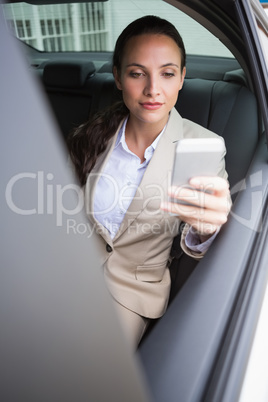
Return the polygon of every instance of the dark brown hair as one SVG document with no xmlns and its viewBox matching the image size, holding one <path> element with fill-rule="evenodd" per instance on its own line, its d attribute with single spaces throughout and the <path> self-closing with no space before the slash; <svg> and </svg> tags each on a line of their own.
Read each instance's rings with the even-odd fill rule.
<svg viewBox="0 0 268 402">
<path fill-rule="evenodd" d="M 181 72 L 186 64 L 186 54 L 184 44 L 182 38 L 177 30 L 173 24 L 166 20 L 159 17 L 148 15 L 150 16 L 145 16 L 138 19 L 129 24 L 122 32 L 118 38 L 116 43 L 114 52 L 113 57 L 113 66 L 120 72 L 122 61 L 123 56 L 126 44 L 132 37 L 147 34 L 164 35 L 169 37 L 174 40 L 178 47 L 181 53 Z"/>
<path fill-rule="evenodd" d="M 118 102 L 107 109 L 98 113 L 76 129 L 74 133 L 69 136 L 68 141 L 70 156 L 73 162 L 79 179 L 82 186 L 86 183 L 87 176 L 94 166 L 98 157 L 106 148 L 109 141 L 115 133 L 120 123 L 129 113 L 129 111 L 123 102 Z M 134 21 L 127 26 L 118 37 L 113 55 L 113 68 L 115 67 L 120 74 L 122 60 L 127 42 L 133 37 L 145 34 L 153 34 L 166 35 L 174 40 L 181 52 L 181 71 L 185 67 L 186 61 L 185 49 L 182 38 L 175 27 L 168 21 L 155 16 L 145 16 Z"/>
</svg>

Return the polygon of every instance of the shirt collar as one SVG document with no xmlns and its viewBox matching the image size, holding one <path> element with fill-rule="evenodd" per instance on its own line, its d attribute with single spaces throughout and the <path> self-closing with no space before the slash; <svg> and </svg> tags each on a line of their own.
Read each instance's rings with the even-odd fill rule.
<svg viewBox="0 0 268 402">
<path fill-rule="evenodd" d="M 120 143 L 124 149 L 127 150 L 128 150 L 128 148 L 125 139 L 125 130 L 128 119 L 128 116 L 127 116 L 124 121 L 118 134 L 117 141 L 116 139 L 115 149 Z M 165 124 L 165 126 L 163 129 L 153 142 L 147 149 L 151 147 L 153 148 L 153 152 L 155 150 L 162 135 L 165 130 L 166 126 Z"/>
<path fill-rule="evenodd" d="M 126 125 L 128 118 L 128 116 L 127 116 L 124 121 L 122 125 L 118 134 L 118 135 L 115 145 L 115 149 L 121 142 L 121 144 L 125 143 L 125 131 Z"/>
</svg>

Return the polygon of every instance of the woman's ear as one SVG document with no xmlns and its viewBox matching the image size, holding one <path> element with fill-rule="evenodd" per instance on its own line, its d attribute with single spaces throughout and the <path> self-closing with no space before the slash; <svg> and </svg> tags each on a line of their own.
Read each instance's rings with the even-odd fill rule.
<svg viewBox="0 0 268 402">
<path fill-rule="evenodd" d="M 116 67 L 113 67 L 113 73 L 116 85 L 119 90 L 122 90 L 121 79 L 120 81 L 120 76 Z"/>
</svg>

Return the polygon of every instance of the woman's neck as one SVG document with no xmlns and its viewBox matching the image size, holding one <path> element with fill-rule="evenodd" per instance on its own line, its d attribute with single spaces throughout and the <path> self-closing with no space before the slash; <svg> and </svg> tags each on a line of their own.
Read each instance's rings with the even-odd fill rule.
<svg viewBox="0 0 268 402">
<path fill-rule="evenodd" d="M 136 123 L 132 121 L 130 117 L 129 118 L 126 126 L 125 133 L 125 137 L 128 148 L 141 159 L 141 164 L 145 160 L 144 157 L 145 150 L 150 146 L 161 132 L 165 126 L 167 122 L 156 123 L 158 124 L 153 124 L 141 122 Z"/>
</svg>

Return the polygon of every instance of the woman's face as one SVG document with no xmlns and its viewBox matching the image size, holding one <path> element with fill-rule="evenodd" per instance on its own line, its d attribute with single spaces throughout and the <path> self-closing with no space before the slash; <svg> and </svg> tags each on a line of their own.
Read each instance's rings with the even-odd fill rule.
<svg viewBox="0 0 268 402">
<path fill-rule="evenodd" d="M 125 48 L 120 73 L 114 68 L 114 74 L 117 87 L 122 91 L 124 101 L 130 112 L 130 120 L 134 120 L 145 123 L 149 123 L 164 127 L 168 119 L 169 113 L 177 101 L 178 93 L 182 87 L 185 75 L 185 67 L 181 73 L 181 53 L 175 41 L 166 35 L 144 34 L 131 38 L 128 42 Z"/>
</svg>

